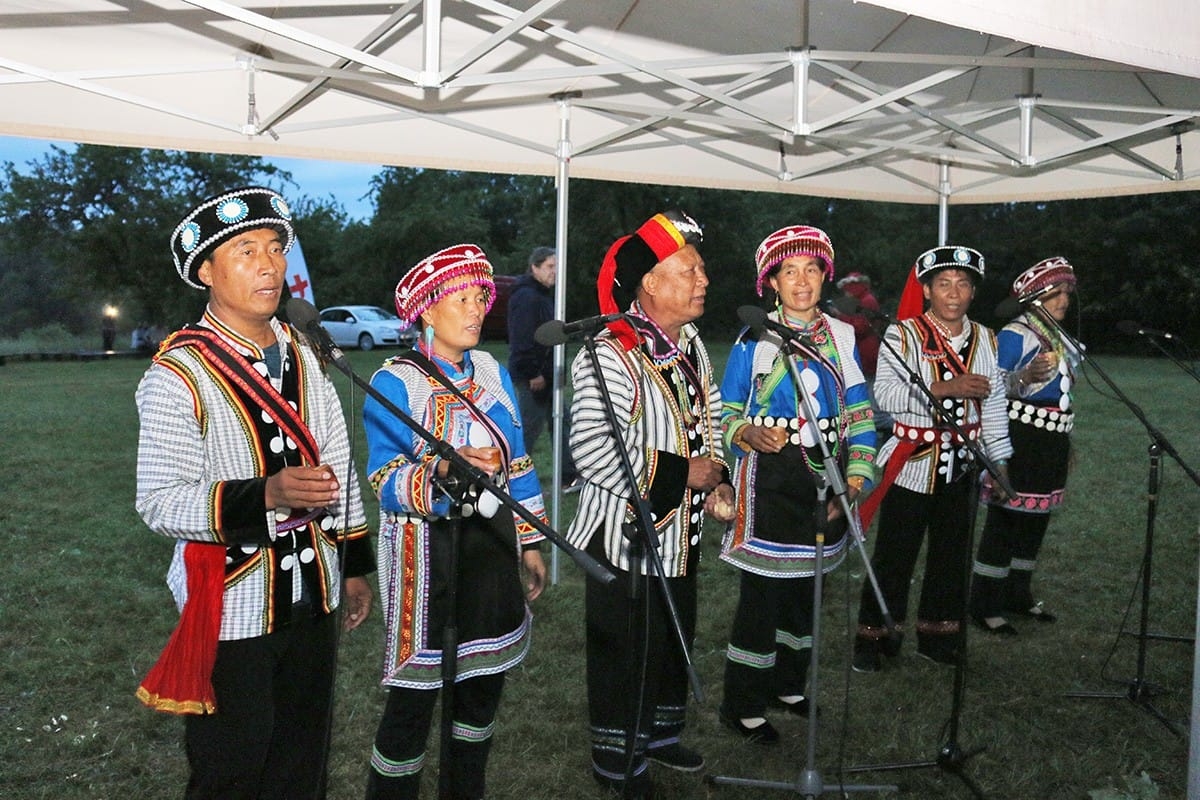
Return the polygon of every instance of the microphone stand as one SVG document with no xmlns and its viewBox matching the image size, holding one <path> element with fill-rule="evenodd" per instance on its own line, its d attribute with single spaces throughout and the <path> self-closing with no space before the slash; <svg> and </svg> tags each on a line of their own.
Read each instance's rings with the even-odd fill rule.
<svg viewBox="0 0 1200 800">
<path fill-rule="evenodd" d="M 984 453 L 978 441 L 968 438 L 959 424 L 949 415 L 916 370 L 907 363 L 885 335 L 879 339 L 908 376 L 910 384 L 924 396 L 937 423 L 955 433 L 959 440 L 973 455 L 972 465 L 965 479 L 969 481 L 968 507 L 970 511 L 966 532 L 963 564 L 961 570 L 962 598 L 954 672 L 951 709 L 946 742 L 942 744 L 935 759 L 902 763 L 890 763 L 850 767 L 843 771 L 849 773 L 883 771 L 935 767 L 960 779 L 976 799 L 985 797 L 980 787 L 964 770 L 967 760 L 984 751 L 987 746 L 980 745 L 965 752 L 957 739 L 965 692 L 969 589 L 971 576 L 980 467 L 988 472 L 996 485 L 1009 497 L 1016 493 L 996 466 Z M 896 326 L 903 336 L 907 331 L 898 320 L 880 312 L 868 312 Z"/>
<path fill-rule="evenodd" d="M 1067 333 L 1057 320 L 1043 308 L 1041 302 L 1032 303 L 1033 311 L 1048 325 L 1055 329 L 1066 344 L 1075 350 L 1082 362 L 1088 363 L 1117 397 L 1143 425 L 1151 440 L 1148 450 L 1148 483 L 1145 542 L 1139 576 L 1141 587 L 1139 630 L 1135 636 L 1138 640 L 1137 666 L 1134 678 L 1125 682 L 1128 688 L 1122 693 L 1096 692 L 1068 692 L 1067 697 L 1106 699 L 1127 699 L 1138 707 L 1152 715 L 1179 737 L 1184 732 L 1149 701 L 1164 690 L 1145 681 L 1146 644 L 1149 639 L 1161 639 L 1173 641 L 1193 641 L 1187 637 L 1169 636 L 1148 633 L 1148 625 L 1154 536 L 1159 486 L 1161 456 L 1165 452 L 1177 462 L 1196 485 L 1200 487 L 1200 477 L 1183 459 L 1162 433 L 1149 421 L 1141 408 L 1128 397 L 1096 362 L 1087 356 L 1081 344 Z"/>
<path fill-rule="evenodd" d="M 451 745 L 454 688 L 457 676 L 457 571 L 462 519 L 475 513 L 476 509 L 471 503 L 484 491 L 490 492 L 501 504 L 534 527 L 553 544 L 563 550 L 591 577 L 603 583 L 611 583 L 616 577 L 590 556 L 572 545 L 534 515 L 491 479 L 489 475 L 470 463 L 449 444 L 436 437 L 369 383 L 356 374 L 341 351 L 322 335 L 315 333 L 309 337 L 329 360 L 353 382 L 428 444 L 435 453 L 449 463 L 449 477 L 435 479 L 435 483 L 450 499 L 450 512 L 447 517 L 450 525 L 449 552 L 448 608 L 442 638 L 441 678 L 442 682 L 439 771 L 439 794 L 449 797 L 453 770 Z"/>
<path fill-rule="evenodd" d="M 1194 368 L 1186 364 L 1175 355 L 1162 345 L 1157 336 L 1148 336 L 1146 337 L 1157 350 L 1168 358 L 1183 371 L 1196 381 L 1200 383 L 1200 373 Z"/>
<path fill-rule="evenodd" d="M 817 409 L 802 379 L 796 363 L 796 355 L 812 356 L 817 350 L 808 339 L 797 332 L 787 329 L 788 336 L 783 336 L 783 351 L 788 369 L 806 418 L 813 426 L 822 456 L 825 473 L 813 475 L 817 488 L 815 554 L 812 614 L 812 644 L 808 674 L 810 682 L 805 767 L 794 782 L 778 782 L 717 776 L 710 779 L 712 783 L 795 791 L 808 798 L 831 792 L 896 792 L 900 787 L 893 785 L 851 785 L 839 782 L 826 788 L 820 772 L 815 766 L 818 734 L 819 661 L 823 579 L 824 542 L 828 528 L 827 493 L 831 488 L 839 501 L 849 529 L 859 546 L 869 579 L 874 587 L 889 630 L 895 632 L 894 623 L 886 607 L 864 547 L 860 522 L 847 497 L 846 484 L 837 459 L 831 453 L 824 437 L 817 428 Z"/>
<path fill-rule="evenodd" d="M 628 453 L 623 444 L 613 402 L 601 370 L 594 331 L 585 331 L 583 343 L 593 370 L 596 376 L 606 420 L 612 433 L 623 472 L 630 489 L 631 501 L 635 504 L 636 524 L 627 524 L 623 532 L 630 543 L 630 561 L 628 597 L 631 602 L 631 615 L 629 627 L 631 641 L 635 638 L 636 616 L 633 610 L 640 595 L 641 570 L 639 553 L 645 553 L 658 584 L 678 646 L 682 655 L 693 695 L 698 702 L 704 702 L 703 689 L 692 662 L 687 642 L 674 598 L 667 581 L 658 548 L 659 543 L 647 501 L 637 490 L 638 482 Z M 634 703 L 633 725 L 627 733 L 625 745 L 626 765 L 623 786 L 629 787 L 634 765 L 634 756 L 642 722 L 644 675 L 632 699 Z M 649 626 L 642 628 L 642 658 L 643 664 L 650 644 L 648 640 Z M 635 672 L 635 665 L 631 664 L 630 675 Z"/>
</svg>

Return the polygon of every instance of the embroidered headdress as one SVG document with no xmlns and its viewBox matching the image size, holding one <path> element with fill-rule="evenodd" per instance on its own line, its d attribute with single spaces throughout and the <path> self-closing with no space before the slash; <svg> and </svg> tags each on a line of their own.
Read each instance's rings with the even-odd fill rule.
<svg viewBox="0 0 1200 800">
<path fill-rule="evenodd" d="M 763 296 L 763 287 L 770 272 L 786 259 L 795 256 L 810 256 L 820 259 L 824 265 L 826 278 L 832 280 L 834 273 L 834 251 L 828 235 L 823 231 L 815 227 L 799 225 L 782 228 L 769 235 L 757 248 L 755 260 L 757 271 L 756 291 L 759 297 Z"/>
<path fill-rule="evenodd" d="M 295 239 L 291 211 L 281 194 L 264 187 L 251 186 L 231 190 L 208 198 L 189 211 L 172 232 L 170 242 L 172 256 L 179 275 L 190 286 L 200 289 L 206 288 L 196 274 L 204 260 L 211 256 L 213 249 L 241 231 L 263 228 L 274 228 L 281 232 L 284 253 L 290 249 Z"/>
<path fill-rule="evenodd" d="M 836 286 L 838 289 L 842 289 L 852 284 L 862 283 L 869 286 L 871 283 L 870 277 L 858 271 L 853 271 L 848 273 L 842 278 L 837 281 Z"/>
<path fill-rule="evenodd" d="M 1013 281 L 1011 293 L 1013 297 L 1023 300 L 1043 289 L 1059 284 L 1065 284 L 1066 291 L 1072 291 L 1077 283 L 1073 266 L 1063 257 L 1057 256 L 1042 260 L 1019 275 Z"/>
<path fill-rule="evenodd" d="M 395 303 L 398 315 L 410 324 L 415 322 L 423 312 L 436 303 L 442 296 L 474 286 L 484 286 L 487 296 L 487 309 L 489 312 L 496 297 L 493 268 L 486 255 L 478 245 L 464 243 L 442 249 L 421 260 L 402 277 L 395 288 Z"/>
<path fill-rule="evenodd" d="M 897 313 L 897 318 L 901 320 L 915 317 L 921 315 L 924 309 L 924 298 L 921 284 L 928 284 L 936 273 L 946 269 L 955 269 L 963 271 L 970 275 L 974 284 L 978 285 L 985 273 L 985 261 L 983 255 L 973 248 L 955 245 L 935 247 L 921 254 L 914 264 L 903 291 Z"/>
</svg>

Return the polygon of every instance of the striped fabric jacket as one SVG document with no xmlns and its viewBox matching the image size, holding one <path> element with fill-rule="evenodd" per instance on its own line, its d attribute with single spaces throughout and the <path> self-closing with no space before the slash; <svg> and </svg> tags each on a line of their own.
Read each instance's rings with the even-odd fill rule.
<svg viewBox="0 0 1200 800">
<path fill-rule="evenodd" d="M 694 493 L 686 487 L 686 462 L 682 463 L 683 477 L 680 481 L 680 459 L 689 458 L 688 428 L 684 410 L 662 376 L 664 371 L 681 370 L 679 363 L 654 352 L 649 343 L 625 353 L 619 341 L 606 331 L 597 338 L 597 353 L 603 380 L 615 407 L 619 433 L 615 439 L 605 413 L 598 376 L 586 350 L 580 352 L 572 364 L 571 449 L 578 471 L 586 482 L 566 538 L 576 546 L 585 549 L 595 533 L 603 535 L 605 552 L 610 562 L 623 571 L 630 568 L 629 551 L 621 526 L 637 518 L 628 501 L 631 496 L 617 448 L 625 448 L 639 483 L 636 491 L 648 498 L 656 514 L 655 522 L 666 577 L 685 576 L 691 550 L 699 547 L 699 535 L 689 536 Z M 721 398 L 708 355 L 694 324 L 682 327 L 680 350 L 693 349 L 701 383 L 708 391 L 697 400 L 701 413 L 693 429 L 699 428 L 701 452 L 725 466 L 720 427 Z M 644 559 L 640 571 L 648 573 L 648 564 Z"/>
<path fill-rule="evenodd" d="M 944 378 L 935 359 L 924 349 L 922 336 L 913 319 L 889 327 L 885 333 L 886 344 L 881 348 L 874 390 L 879 407 L 892 415 L 896 432 L 904 428 L 927 431 L 935 425 L 927 399 L 910 381 L 908 373 L 892 353 L 893 348 L 927 385 Z M 972 333 L 963 360 L 968 372 L 986 376 L 990 382 L 990 395 L 981 402 L 942 400 L 948 410 L 961 406 L 963 428 L 978 429 L 985 453 L 991 459 L 1008 459 L 1012 452 L 1008 429 L 1004 379 L 998 366 L 996 336 L 993 330 L 964 318 L 964 330 Z M 969 454 L 961 444 L 952 442 L 948 430 L 917 439 L 923 444 L 902 468 L 894 483 L 917 493 L 930 494 L 934 492 L 940 475 L 958 476 L 965 467 Z M 885 465 L 901 438 L 893 435 L 880 450 L 879 464 Z"/>
<path fill-rule="evenodd" d="M 227 567 L 220 640 L 244 639 L 269 634 L 290 618 L 290 603 L 300 598 L 300 569 L 283 570 L 284 557 L 276 551 L 277 523 L 288 514 L 265 508 L 265 475 L 252 438 L 253 428 L 229 392 L 190 348 L 177 348 L 161 355 L 146 372 L 135 394 L 140 418 L 136 507 L 144 522 L 154 531 L 177 541 L 166 580 L 180 609 L 187 599 L 187 578 L 183 549 L 187 540 L 227 545 Z M 349 462 L 350 451 L 342 408 L 335 389 L 310 348 L 299 344 L 288 327 L 271 320 L 284 359 L 300 357 L 287 368 L 298 371 L 300 394 L 298 408 L 315 438 L 323 464 L 330 466 L 342 486 L 340 503 L 313 523 L 321 532 L 313 561 L 321 589 L 314 601 L 330 611 L 339 605 L 342 576 L 338 564 L 337 538 L 347 539 L 345 573 L 349 576 L 362 576 L 374 568 L 357 476 Z M 265 375 L 262 350 L 206 313 L 200 324 L 218 333 Z M 294 447 L 280 435 L 277 447 L 290 452 Z"/>
</svg>

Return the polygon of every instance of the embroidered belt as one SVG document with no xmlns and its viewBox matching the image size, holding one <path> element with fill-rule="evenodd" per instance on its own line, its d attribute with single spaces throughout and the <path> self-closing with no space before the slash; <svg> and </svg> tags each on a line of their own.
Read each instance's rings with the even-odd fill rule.
<svg viewBox="0 0 1200 800">
<path fill-rule="evenodd" d="M 946 429 L 916 427 L 907 425 L 894 420 L 893 432 L 900 440 L 921 443 L 933 443 L 940 440 L 943 444 L 959 443 L 963 441 L 955 431 Z M 960 426 L 969 440 L 975 440 L 979 438 L 981 433 L 981 427 L 977 422 L 976 424 Z"/>
<path fill-rule="evenodd" d="M 1075 416 L 1074 412 L 1034 405 L 1019 400 L 1009 399 L 1008 404 L 1008 414 L 1010 419 L 1038 428 L 1043 428 L 1052 432 L 1068 433 L 1073 429 Z"/>
<path fill-rule="evenodd" d="M 797 418 L 779 417 L 764 415 L 748 416 L 749 423 L 758 427 L 773 428 L 781 428 L 789 431 L 788 442 L 794 445 L 802 444 L 800 429 L 806 421 Z M 821 436 L 830 444 L 835 444 L 839 439 L 838 431 L 835 421 L 830 418 L 818 418 L 817 425 Z"/>
</svg>

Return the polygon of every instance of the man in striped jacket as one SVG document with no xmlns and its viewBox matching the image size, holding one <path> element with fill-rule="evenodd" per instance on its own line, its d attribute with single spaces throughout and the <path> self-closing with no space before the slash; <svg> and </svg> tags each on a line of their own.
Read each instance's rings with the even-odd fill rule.
<svg viewBox="0 0 1200 800">
<path fill-rule="evenodd" d="M 959 659 L 959 634 L 966 597 L 970 528 L 975 511 L 971 485 L 977 474 L 972 453 L 964 438 L 978 442 L 1003 475 L 1011 452 L 1003 380 L 998 367 L 995 333 L 966 316 L 977 286 L 984 276 L 984 258 L 977 250 L 960 246 L 940 246 L 923 253 L 916 261 L 900 303 L 899 322 L 886 330 L 874 388 L 879 406 L 893 417 L 893 437 L 880 449 L 879 460 L 885 469 L 876 489 L 861 507 L 864 530 L 878 508 L 880 520 L 872 562 L 882 596 L 898 627 L 906 621 L 911 578 L 924 538 L 928 534 L 925 569 L 916 621 L 917 654 L 938 663 L 953 664 Z M 879 604 L 870 584 L 863 584 L 852 668 L 859 672 L 878 672 L 884 656 L 895 657 L 900 650 L 899 638 L 888 638 Z M 909 380 L 909 369 L 917 374 L 941 407 L 936 417 L 927 397 Z"/>
<path fill-rule="evenodd" d="M 588 578 L 586 596 L 588 690 L 594 778 L 628 797 L 645 797 L 652 792 L 647 760 L 688 773 L 703 768 L 703 756 L 680 744 L 688 687 L 685 658 L 643 543 L 632 499 L 636 493 L 649 506 L 665 582 L 673 596 L 687 648 L 691 646 L 696 616 L 696 573 L 703 520 L 707 514 L 725 523 L 733 517 L 733 498 L 720 432 L 721 401 L 709 358 L 693 322 L 703 314 L 708 280 L 697 246 L 702 238 L 698 224 L 676 211 L 655 215 L 633 234 L 617 240 L 605 256 L 597 287 L 603 314 L 625 309 L 626 316 L 596 338 L 597 372 L 586 350 L 572 363 L 573 388 L 571 450 L 584 486 L 567 538 L 613 571 L 618 580 L 606 585 Z M 638 485 L 630 488 L 617 448 L 627 453 Z M 602 386 L 611 396 L 618 430 L 613 430 L 604 409 Z"/>
</svg>

